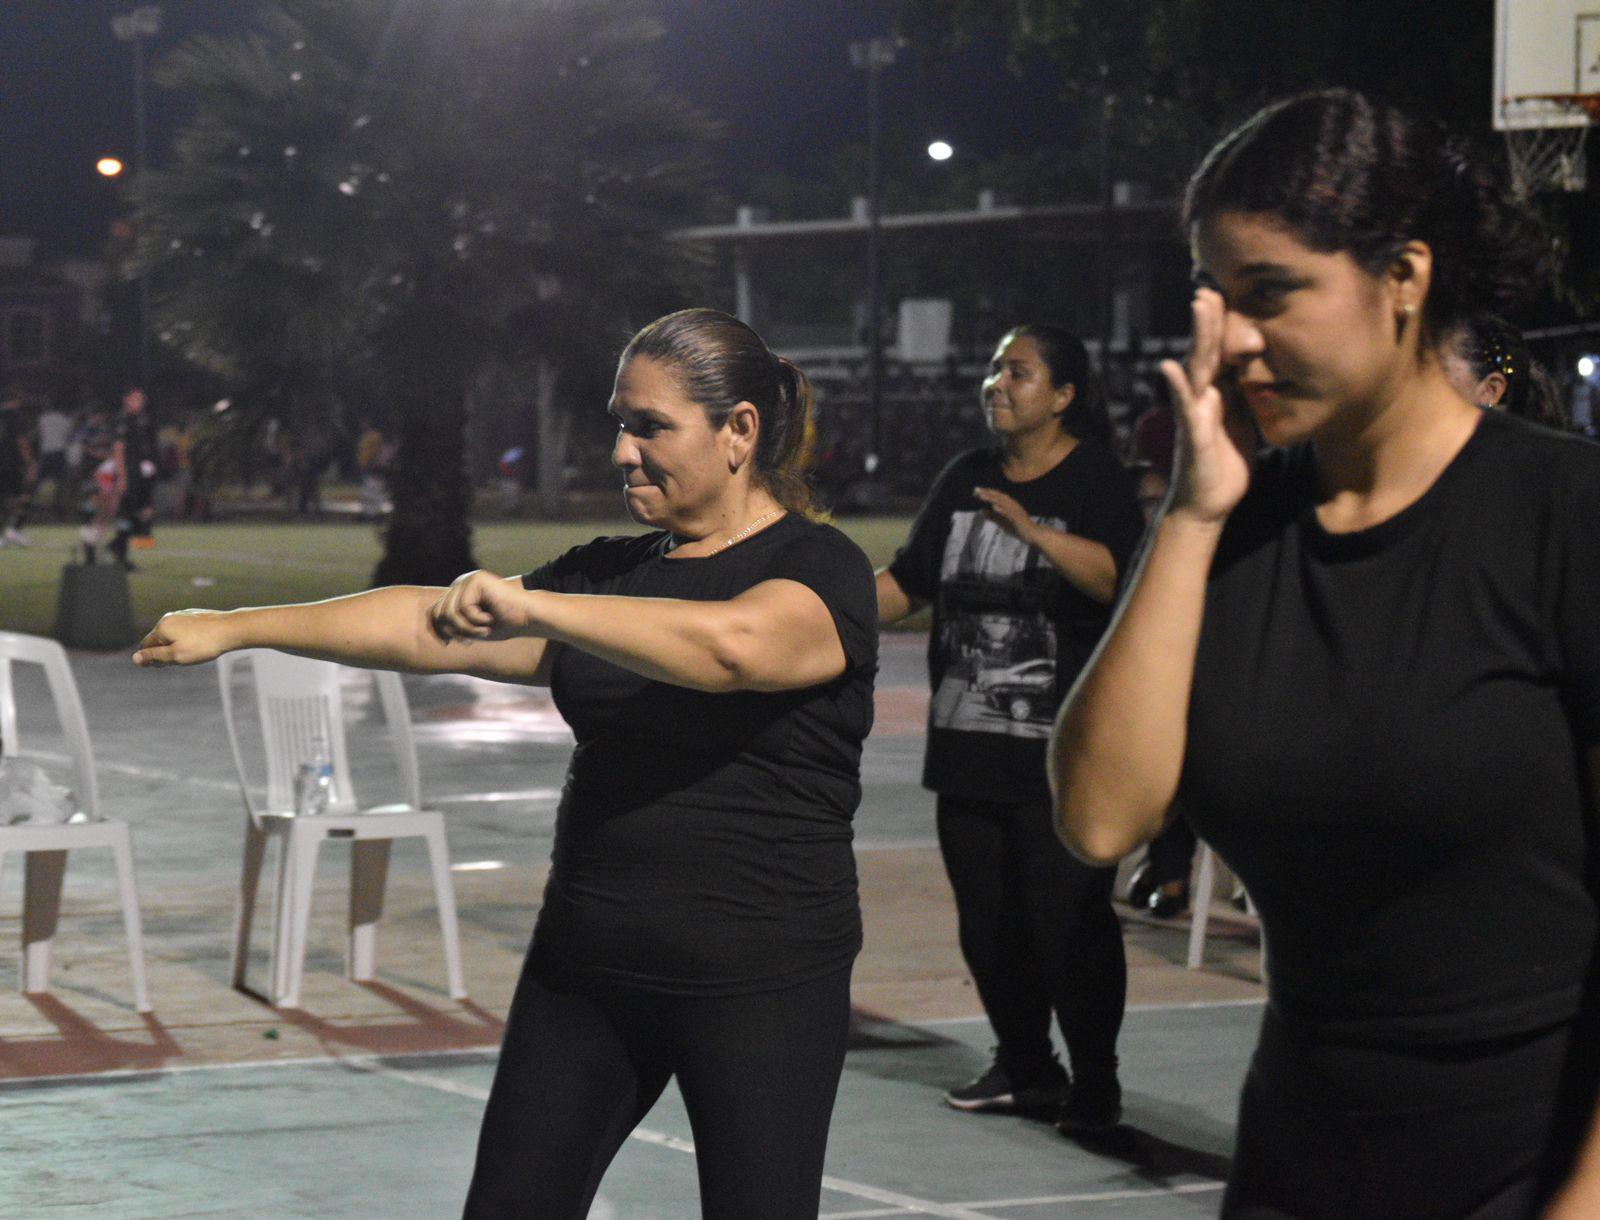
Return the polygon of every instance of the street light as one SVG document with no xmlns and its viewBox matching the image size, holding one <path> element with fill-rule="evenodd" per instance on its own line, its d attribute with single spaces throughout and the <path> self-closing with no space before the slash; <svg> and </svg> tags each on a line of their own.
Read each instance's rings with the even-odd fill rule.
<svg viewBox="0 0 1600 1220">
<path fill-rule="evenodd" d="M 132 44 L 134 71 L 134 103 L 136 130 L 136 198 L 140 229 L 144 227 L 147 198 L 147 147 L 144 78 L 144 42 L 159 32 L 163 12 L 158 6 L 146 5 L 112 19 L 111 25 L 117 40 Z M 141 270 L 139 278 L 139 333 L 141 381 L 147 388 L 150 378 L 150 359 L 149 288 L 147 272 Z"/>
<path fill-rule="evenodd" d="M 98 159 L 95 166 L 97 173 L 106 178 L 115 178 L 123 173 L 124 165 L 122 161 L 114 157 L 107 156 Z"/>
<path fill-rule="evenodd" d="M 933 161 L 940 162 L 948 161 L 954 154 L 954 147 L 945 140 L 935 140 L 928 145 L 927 154 Z"/>
<path fill-rule="evenodd" d="M 868 129 L 868 241 L 867 245 L 868 345 L 869 365 L 868 400 L 871 434 L 867 464 L 869 474 L 879 469 L 882 437 L 882 369 L 883 363 L 880 240 L 881 227 L 879 73 L 896 61 L 896 44 L 891 38 L 881 36 L 852 42 L 849 48 L 852 66 L 867 73 Z"/>
</svg>

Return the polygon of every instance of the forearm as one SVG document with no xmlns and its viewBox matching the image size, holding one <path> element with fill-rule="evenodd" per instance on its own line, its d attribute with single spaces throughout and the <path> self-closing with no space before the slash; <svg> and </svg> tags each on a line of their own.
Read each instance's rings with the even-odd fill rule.
<svg viewBox="0 0 1600 1220">
<path fill-rule="evenodd" d="M 1096 862 L 1114 861 L 1159 832 L 1175 794 L 1186 744 L 1187 715 L 1207 579 L 1220 527 L 1168 515 L 1161 522 L 1107 634 L 1061 710 L 1050 742 L 1049 773 L 1061 837 L 1076 854 Z"/>
<path fill-rule="evenodd" d="M 1022 530 L 1024 540 L 1040 551 L 1068 582 L 1087 596 L 1103 604 L 1112 603 L 1116 592 L 1117 572 L 1114 558 L 1106 546 L 1087 538 L 1030 521 Z"/>
<path fill-rule="evenodd" d="M 261 647 L 354 666 L 416 672 L 455 672 L 469 669 L 470 647 L 461 643 L 447 644 L 432 633 L 426 613 L 444 590 L 417 586 L 393 586 L 313 603 L 237 609 L 222 615 L 230 650 Z"/>
<path fill-rule="evenodd" d="M 897 622 L 913 613 L 921 607 L 922 603 L 908 594 L 889 569 L 885 568 L 876 572 L 876 590 L 879 624 L 885 625 Z"/>
</svg>

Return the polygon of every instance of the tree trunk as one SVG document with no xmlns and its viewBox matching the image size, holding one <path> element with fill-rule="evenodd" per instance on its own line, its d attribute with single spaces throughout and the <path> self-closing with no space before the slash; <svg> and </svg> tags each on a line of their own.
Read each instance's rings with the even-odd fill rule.
<svg viewBox="0 0 1600 1220">
<path fill-rule="evenodd" d="M 555 365 L 548 358 L 540 357 L 534 363 L 534 407 L 537 433 L 535 479 L 537 502 L 544 513 L 558 513 L 562 506 L 566 466 L 571 429 L 570 417 L 557 408 L 556 393 L 559 378 Z"/>
<path fill-rule="evenodd" d="M 448 585 L 457 576 L 478 566 L 472 550 L 470 518 L 471 490 L 465 463 L 465 390 L 462 384 L 448 384 L 448 379 L 436 377 L 416 386 L 418 393 L 400 407 L 398 451 L 389 481 L 393 512 L 384 534 L 385 552 L 372 575 L 373 586 L 397 584 Z"/>
</svg>

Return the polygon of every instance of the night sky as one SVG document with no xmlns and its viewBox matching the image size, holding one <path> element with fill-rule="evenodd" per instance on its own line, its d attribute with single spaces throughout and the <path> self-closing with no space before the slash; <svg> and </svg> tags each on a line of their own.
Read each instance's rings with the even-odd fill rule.
<svg viewBox="0 0 1600 1220">
<path fill-rule="evenodd" d="M 754 177 L 775 172 L 802 175 L 824 163 L 840 142 L 865 140 L 864 78 L 849 66 L 849 41 L 889 31 L 895 5 L 884 0 L 657 0 L 656 7 L 669 32 L 659 58 L 663 81 L 723 121 L 728 133 L 718 153 L 728 194 L 738 200 Z M 115 188 L 94 174 L 95 158 L 109 153 L 133 162 L 132 50 L 112 36 L 111 17 L 138 7 L 138 0 L 0 0 L 0 234 L 37 236 L 51 255 L 96 255 L 119 204 Z M 951 139 L 962 155 L 988 155 L 1049 142 L 1063 111 L 1052 82 L 1037 77 L 1019 81 L 1007 72 L 999 48 L 977 47 L 944 69 L 927 69 L 907 50 L 885 76 L 885 137 L 925 143 L 936 136 Z M 163 30 L 149 45 L 152 60 L 193 32 L 229 32 L 246 26 L 254 6 L 244 0 L 165 0 Z M 182 114 L 181 100 L 150 90 L 152 162 L 160 164 L 165 144 Z"/>
</svg>

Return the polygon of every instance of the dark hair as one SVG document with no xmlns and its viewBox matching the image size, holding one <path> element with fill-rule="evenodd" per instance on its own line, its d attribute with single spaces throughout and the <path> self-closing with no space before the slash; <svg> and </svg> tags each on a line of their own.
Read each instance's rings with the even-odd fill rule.
<svg viewBox="0 0 1600 1220">
<path fill-rule="evenodd" d="M 1473 313 L 1510 308 L 1549 275 L 1553 246 L 1533 214 L 1514 200 L 1499 174 L 1436 124 L 1420 121 L 1389 105 L 1350 90 L 1332 89 L 1296 96 L 1264 108 L 1214 146 L 1191 178 L 1184 199 L 1183 218 L 1186 230 L 1223 212 L 1273 216 L 1309 247 L 1322 253 L 1347 253 L 1370 274 L 1380 274 L 1409 240 L 1424 241 L 1434 253 L 1431 286 L 1422 308 L 1423 336 L 1433 345 Z"/>
<path fill-rule="evenodd" d="M 1466 320 L 1450 337 L 1451 344 L 1470 367 L 1475 378 L 1480 381 L 1494 372 L 1499 372 L 1506 382 L 1506 391 L 1499 405 L 1510 414 L 1528 418 L 1551 427 L 1566 428 L 1571 424 L 1562 408 L 1558 393 L 1546 374 L 1536 364 L 1520 331 L 1495 314 L 1480 314 Z"/>
<path fill-rule="evenodd" d="M 1063 430 L 1080 439 L 1107 441 L 1111 435 L 1111 426 L 1098 381 L 1093 372 L 1088 352 L 1082 340 L 1064 327 L 1051 323 L 1027 323 L 1014 328 L 1002 339 L 1002 343 L 1017 337 L 1029 338 L 1034 341 L 1049 372 L 1051 385 L 1058 389 L 1069 384 L 1075 389 L 1072 401 L 1059 418 Z"/>
<path fill-rule="evenodd" d="M 806 478 L 813 396 L 809 381 L 795 364 L 773 353 L 754 330 L 732 315 L 709 308 L 691 308 L 667 315 L 641 329 L 622 352 L 621 364 L 637 356 L 647 356 L 668 365 L 686 396 L 703 407 L 713 428 L 722 428 L 739 402 L 751 402 L 760 416 L 760 425 L 755 456 L 755 478 L 785 509 L 805 514 L 814 510 L 813 492 Z"/>
</svg>

